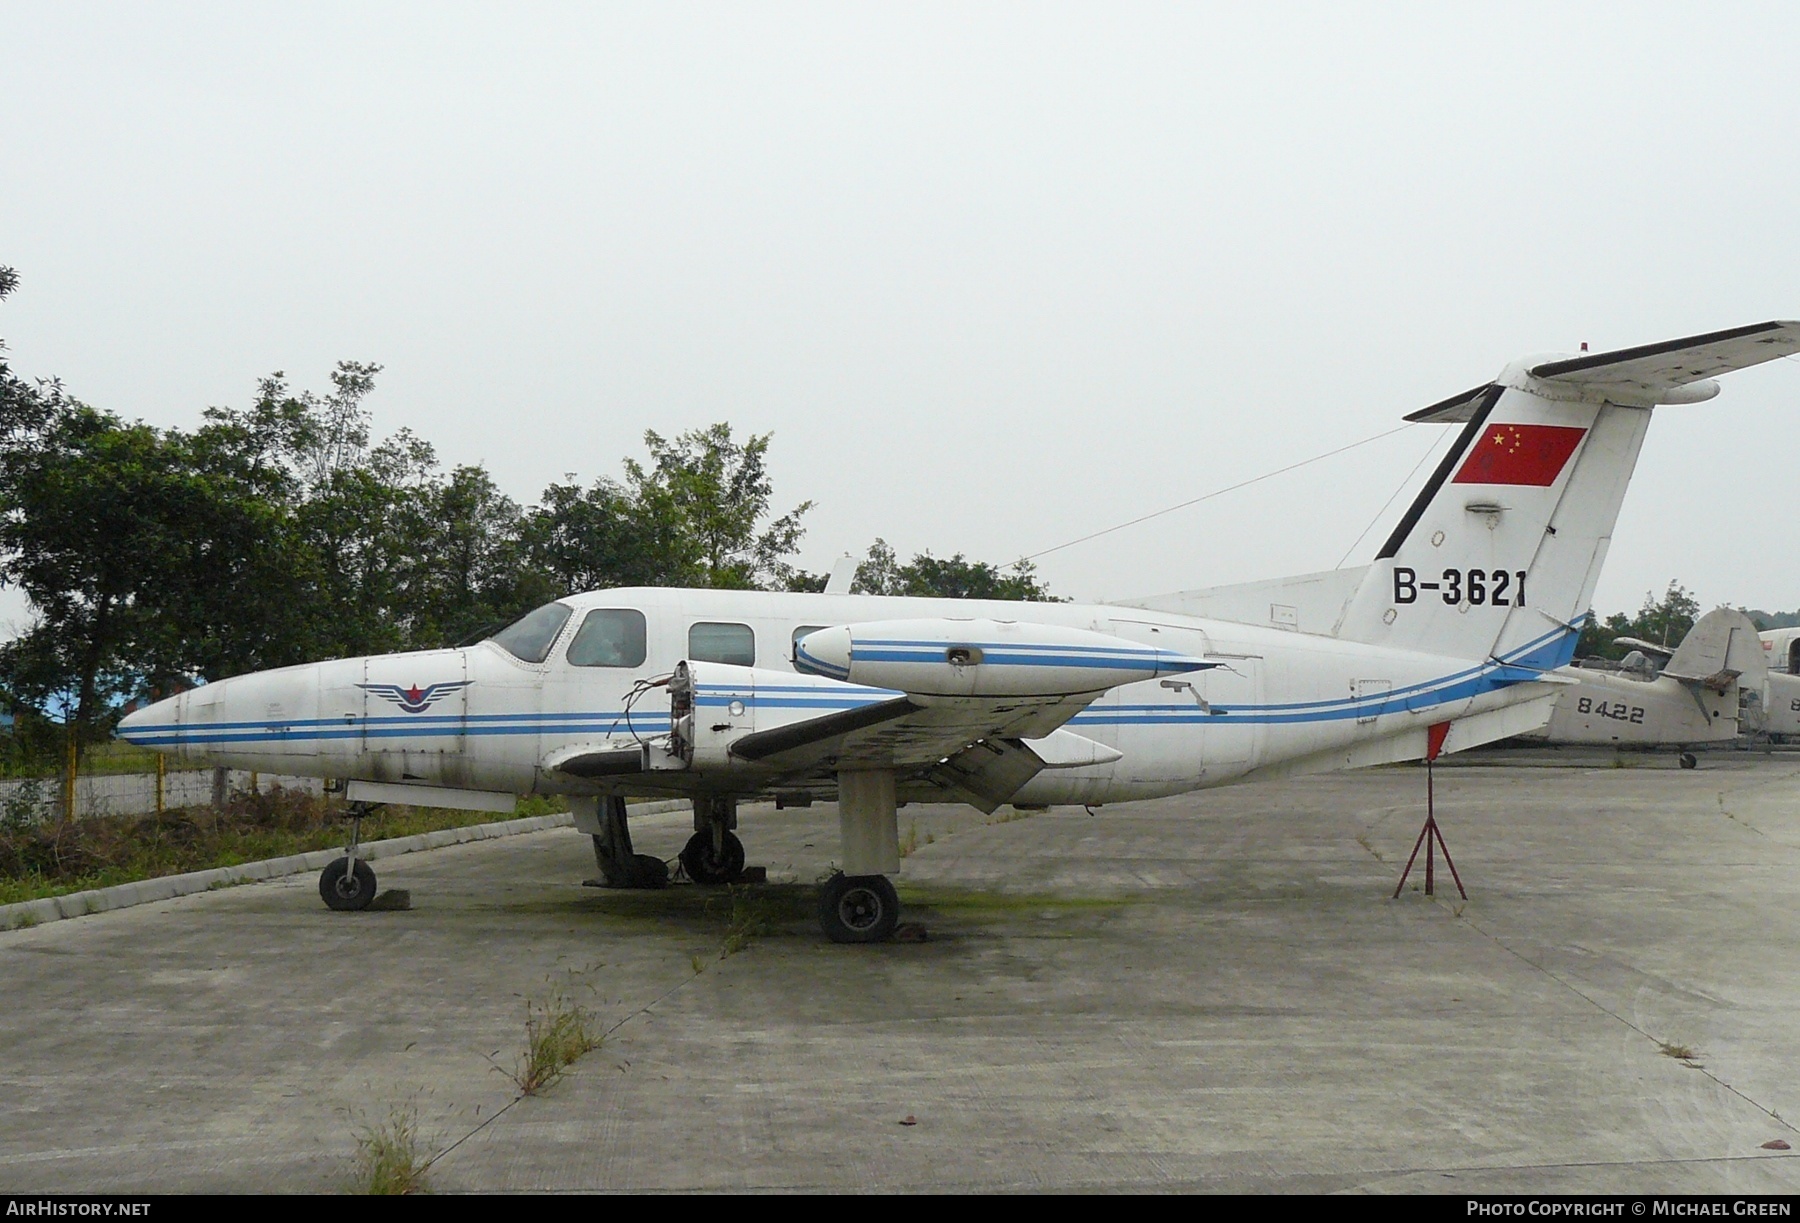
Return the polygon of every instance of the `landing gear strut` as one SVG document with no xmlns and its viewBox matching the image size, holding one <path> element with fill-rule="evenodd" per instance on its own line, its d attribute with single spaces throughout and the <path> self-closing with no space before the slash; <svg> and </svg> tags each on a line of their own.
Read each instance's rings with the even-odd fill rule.
<svg viewBox="0 0 1800 1223">
<path fill-rule="evenodd" d="M 821 887 L 819 912 L 821 928 L 831 941 L 839 943 L 873 943 L 891 939 L 899 918 L 899 902 L 894 886 L 885 876 L 899 872 L 896 783 L 893 772 L 881 770 L 848 770 L 837 773 L 844 873 L 835 874 Z"/>
<path fill-rule="evenodd" d="M 668 885 L 668 868 L 662 859 L 633 852 L 627 819 L 626 802 L 621 796 L 600 799 L 597 812 L 599 832 L 592 835 L 595 858 L 602 875 L 590 883 L 596 886 L 612 888 L 662 888 Z"/>
<path fill-rule="evenodd" d="M 695 832 L 678 856 L 683 868 L 693 882 L 704 885 L 723 885 L 737 880 L 743 871 L 746 859 L 744 847 L 733 831 L 737 824 L 736 799 L 729 796 L 696 796 L 694 803 Z"/>
<path fill-rule="evenodd" d="M 329 908 L 338 911 L 355 911 L 367 908 L 376 895 L 376 875 L 366 861 L 357 857 L 362 821 L 380 805 L 358 802 L 347 805 L 344 818 L 351 824 L 344 857 L 332 861 L 321 873 L 319 884 L 321 897 Z"/>
</svg>

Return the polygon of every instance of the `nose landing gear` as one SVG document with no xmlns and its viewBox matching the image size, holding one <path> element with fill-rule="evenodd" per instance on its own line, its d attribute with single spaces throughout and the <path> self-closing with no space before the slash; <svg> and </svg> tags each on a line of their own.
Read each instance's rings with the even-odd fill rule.
<svg viewBox="0 0 1800 1223">
<path fill-rule="evenodd" d="M 336 911 L 355 911 L 367 908 L 375 897 L 377 886 L 375 873 L 365 860 L 357 858 L 362 820 L 375 811 L 380 804 L 352 803 L 346 807 L 344 818 L 349 822 L 351 829 L 344 856 L 328 864 L 321 874 L 319 882 L 320 895 L 328 907 Z"/>
</svg>

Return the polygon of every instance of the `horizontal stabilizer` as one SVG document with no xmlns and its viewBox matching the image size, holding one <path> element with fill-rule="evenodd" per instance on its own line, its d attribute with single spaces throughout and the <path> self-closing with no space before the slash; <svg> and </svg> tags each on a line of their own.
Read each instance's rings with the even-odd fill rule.
<svg viewBox="0 0 1800 1223">
<path fill-rule="evenodd" d="M 1735 680 L 1758 691 L 1764 686 L 1767 670 L 1757 629 L 1745 614 L 1734 609 L 1720 608 L 1704 615 L 1687 634 L 1663 671 L 1665 676 L 1722 692 Z"/>
<path fill-rule="evenodd" d="M 1648 345 L 1542 363 L 1528 369 L 1532 378 L 1608 395 L 1657 402 L 1666 401 L 1668 391 L 1720 375 L 1800 352 L 1800 321 L 1772 321 Z"/>
<path fill-rule="evenodd" d="M 1404 416 L 1408 423 L 1463 423 L 1471 420 L 1477 411 L 1481 409 L 1490 392 L 1496 390 L 1494 384 L 1486 383 Z"/>
</svg>

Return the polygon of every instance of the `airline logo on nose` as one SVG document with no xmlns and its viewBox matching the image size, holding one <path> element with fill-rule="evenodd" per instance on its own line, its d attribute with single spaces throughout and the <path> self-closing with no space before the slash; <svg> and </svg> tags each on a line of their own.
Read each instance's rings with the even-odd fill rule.
<svg viewBox="0 0 1800 1223">
<path fill-rule="evenodd" d="M 357 686 L 366 692 L 397 704 L 402 711 L 411 714 L 422 713 L 443 698 L 468 686 L 473 680 L 439 682 L 423 689 L 414 685 L 406 689 L 396 684 L 361 684 Z"/>
</svg>

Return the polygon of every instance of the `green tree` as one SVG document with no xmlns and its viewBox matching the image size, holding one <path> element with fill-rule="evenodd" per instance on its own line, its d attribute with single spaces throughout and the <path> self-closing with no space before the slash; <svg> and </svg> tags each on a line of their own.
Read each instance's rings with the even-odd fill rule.
<svg viewBox="0 0 1800 1223">
<path fill-rule="evenodd" d="M 627 480 L 640 521 L 667 526 L 669 548 L 665 571 L 672 584 L 741 589 L 784 588 L 793 569 L 786 559 L 797 551 L 804 531 L 800 521 L 813 505 L 809 500 L 767 522 L 772 491 L 765 460 L 772 434 L 753 435 L 740 444 L 733 436 L 730 424 L 721 423 L 666 439 L 651 430 L 644 435 L 651 462 L 648 468 L 632 459 L 626 462 Z"/>
<path fill-rule="evenodd" d="M 0 670 L 13 697 L 37 708 L 61 706 L 78 745 L 103 734 L 110 704 L 136 684 L 143 645 L 158 632 L 153 610 L 138 598 L 160 578 L 172 524 L 179 523 L 200 495 L 161 436 L 148 426 L 130 425 L 56 392 L 41 395 L 43 410 L 33 426 L 13 432 L 0 447 L 0 579 L 23 590 L 37 618 L 24 634 L 0 649 Z"/>
<path fill-rule="evenodd" d="M 415 541 L 409 568 L 403 573 L 400 596 L 411 618 L 407 636 L 417 646 L 457 644 L 560 594 L 529 561 L 524 538 L 525 516 L 518 504 L 499 490 L 483 467 L 466 465 L 455 468 L 446 479 L 432 481 L 401 510 Z"/>
<path fill-rule="evenodd" d="M 896 595 L 1048 602 L 1059 601 L 1037 578 L 1034 566 L 1023 560 L 1006 572 L 988 563 L 968 561 L 960 551 L 949 558 L 936 558 L 928 551 L 915 555 L 911 561 L 901 566 L 891 546 L 879 537 L 871 546 L 857 570 L 852 589 L 863 593 Z"/>
<path fill-rule="evenodd" d="M 1696 622 L 1700 612 L 1700 605 L 1690 592 L 1676 580 L 1671 580 L 1660 600 L 1653 592 L 1647 592 L 1637 615 L 1629 618 L 1622 613 L 1614 613 L 1602 621 L 1591 615 L 1581 634 L 1576 651 L 1578 657 L 1597 656 L 1615 659 L 1622 658 L 1630 647 L 1615 644 L 1618 637 L 1631 637 L 1670 646 L 1677 646 Z"/>
<path fill-rule="evenodd" d="M 524 549 L 529 562 L 549 586 L 549 597 L 612 586 L 677 585 L 688 576 L 687 553 L 673 506 L 665 498 L 659 505 L 644 507 L 630 489 L 604 476 L 585 489 L 570 475 L 567 483 L 552 483 L 544 492 L 540 504 L 527 512 L 523 528 Z"/>
</svg>

